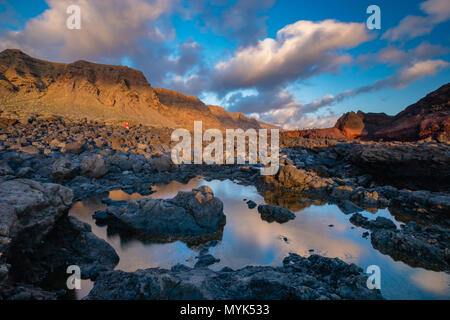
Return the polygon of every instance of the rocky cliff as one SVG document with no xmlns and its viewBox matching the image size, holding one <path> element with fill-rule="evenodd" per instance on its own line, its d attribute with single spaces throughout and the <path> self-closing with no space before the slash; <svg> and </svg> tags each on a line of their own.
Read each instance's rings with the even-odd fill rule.
<svg viewBox="0 0 450 320">
<path fill-rule="evenodd" d="M 415 141 L 430 138 L 442 141 L 450 141 L 450 83 L 443 86 L 407 108 L 395 116 L 390 116 L 383 113 L 365 113 L 361 111 L 347 113 L 340 117 L 333 128 L 301 130 L 285 132 L 284 135 L 288 137 L 320 138 L 337 139 L 352 139 L 359 138 L 365 140 L 408 141 Z"/>
<path fill-rule="evenodd" d="M 389 123 L 376 129 L 373 135 L 375 139 L 394 140 L 410 141 L 428 138 L 429 137 L 435 138 L 439 140 L 446 141 L 450 141 L 450 82 L 407 108 L 394 117 Z"/>
<path fill-rule="evenodd" d="M 242 114 L 231 114 L 222 108 L 207 106 L 196 97 L 184 95 L 175 91 L 152 87 L 141 71 L 136 70 L 123 66 L 97 64 L 85 61 L 78 61 L 70 64 L 50 62 L 33 58 L 18 50 L 8 49 L 0 53 L 0 106 L 1 110 L 60 115 L 77 119 L 84 118 L 103 120 L 136 122 L 154 126 L 191 128 L 194 120 L 202 120 L 205 128 L 259 128 L 264 126 L 255 120 L 247 118 Z"/>
</svg>

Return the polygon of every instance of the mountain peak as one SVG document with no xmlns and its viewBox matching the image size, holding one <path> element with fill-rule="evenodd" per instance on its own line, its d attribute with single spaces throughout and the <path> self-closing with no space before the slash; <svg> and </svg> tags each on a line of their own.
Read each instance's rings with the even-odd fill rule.
<svg viewBox="0 0 450 320">
<path fill-rule="evenodd" d="M 24 52 L 19 49 L 6 49 L 1 52 L 0 51 L 0 55 L 18 56 L 22 55 L 23 56 L 29 56 L 24 53 Z"/>
</svg>

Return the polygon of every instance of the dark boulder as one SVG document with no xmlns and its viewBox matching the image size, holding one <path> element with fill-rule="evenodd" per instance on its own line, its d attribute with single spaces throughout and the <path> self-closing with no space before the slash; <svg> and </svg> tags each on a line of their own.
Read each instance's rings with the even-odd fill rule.
<svg viewBox="0 0 450 320">
<path fill-rule="evenodd" d="M 405 227 L 400 230 L 386 229 L 378 229 L 371 233 L 371 241 L 375 249 L 379 250 L 382 254 L 387 254 L 395 260 L 399 260 L 404 262 L 411 266 L 424 268 L 429 270 L 450 272 L 450 234 L 449 230 L 440 228 L 435 226 L 429 227 L 420 226 L 413 222 L 409 222 Z"/>
<path fill-rule="evenodd" d="M 221 234 L 226 221 L 223 211 L 223 204 L 221 200 L 215 197 L 212 191 L 209 187 L 204 186 L 188 192 L 179 192 L 176 197 L 168 200 L 146 198 L 135 201 L 111 201 L 107 209 L 102 211 L 98 211 L 93 215 L 98 224 L 106 224 L 113 231 L 119 233 L 125 237 L 136 237 L 144 240 L 170 242 L 177 240 L 182 240 L 189 243 L 197 240 L 212 240 L 216 237 L 221 238 Z M 208 235 L 213 238 L 209 239 Z"/>
<path fill-rule="evenodd" d="M 290 211 L 281 207 L 268 205 L 259 205 L 258 207 L 258 211 L 260 214 L 262 219 L 270 223 L 275 221 L 279 223 L 285 223 L 291 220 L 295 219 L 296 216 Z"/>
<path fill-rule="evenodd" d="M 95 280 L 94 286 L 87 298 L 94 300 L 135 300 L 139 299 L 148 300 L 201 300 L 208 299 L 225 300 L 229 299 L 238 300 L 286 300 L 299 299 L 303 300 L 326 299 L 383 299 L 379 290 L 369 290 L 366 285 L 367 277 L 360 268 L 353 264 L 348 264 L 336 258 L 328 258 L 315 255 L 306 258 L 293 254 L 285 258 L 281 267 L 259 266 L 249 266 L 236 271 L 226 268 L 220 271 L 214 271 L 203 268 L 196 268 L 192 269 L 182 265 L 178 265 L 169 270 L 165 270 L 157 268 L 141 270 L 131 273 L 120 271 L 115 271 L 103 273 Z"/>
</svg>

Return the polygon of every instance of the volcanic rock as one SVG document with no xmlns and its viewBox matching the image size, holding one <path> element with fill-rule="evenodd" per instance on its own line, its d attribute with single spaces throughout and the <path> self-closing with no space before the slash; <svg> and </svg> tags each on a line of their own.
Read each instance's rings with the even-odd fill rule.
<svg viewBox="0 0 450 320">
<path fill-rule="evenodd" d="M 281 207 L 268 205 L 259 205 L 258 207 L 258 211 L 260 214 L 262 219 L 268 222 L 273 222 L 275 221 L 279 223 L 284 223 L 289 221 L 295 219 L 295 214 L 294 214 L 290 211 Z"/>
<path fill-rule="evenodd" d="M 299 299 L 303 300 L 322 299 L 382 299 L 379 290 L 369 290 L 366 285 L 367 277 L 360 268 L 353 264 L 348 264 L 336 258 L 328 258 L 315 255 L 305 258 L 291 253 L 283 262 L 283 266 L 279 267 L 250 266 L 234 271 L 228 268 L 216 272 L 208 269 L 191 268 L 181 265 L 177 265 L 170 270 L 156 269 L 139 270 L 132 273 L 116 271 L 102 273 L 96 280 L 94 286 L 87 299 L 98 300 L 112 300 L 116 299 L 125 300 L 143 299 L 184 300 L 204 300 L 208 299 L 226 300 L 230 299 L 245 300 L 272 300 Z"/>
<path fill-rule="evenodd" d="M 436 226 L 420 226 L 413 222 L 409 222 L 405 227 L 400 230 L 388 229 L 380 228 L 371 233 L 371 241 L 375 249 L 379 250 L 381 253 L 390 255 L 395 260 L 400 260 L 414 267 L 421 267 L 430 270 L 450 272 L 450 231 L 447 229 L 443 229 Z"/>
<path fill-rule="evenodd" d="M 104 176 L 108 171 L 108 165 L 102 155 L 98 154 L 99 155 L 93 155 L 83 159 L 81 163 L 81 170 L 82 174 L 84 174 L 94 178 L 100 178 Z"/>
<path fill-rule="evenodd" d="M 79 172 L 80 168 L 79 164 L 73 161 L 69 158 L 67 158 L 63 157 L 55 161 L 52 166 L 52 175 L 55 180 L 65 180 L 70 179 L 76 176 Z"/>
<path fill-rule="evenodd" d="M 94 217 L 98 223 L 107 225 L 121 234 L 126 234 L 147 240 L 151 240 L 169 242 L 179 239 L 183 240 L 189 243 L 195 241 L 198 236 L 202 240 L 210 240 L 207 236 L 215 237 L 220 236 L 221 231 L 226 222 L 226 218 L 223 212 L 223 204 L 221 200 L 214 197 L 212 190 L 208 187 L 204 186 L 188 192 L 179 192 L 176 197 L 168 200 L 156 199 L 151 198 L 134 201 L 111 201 L 106 210 L 95 212 Z"/>
</svg>

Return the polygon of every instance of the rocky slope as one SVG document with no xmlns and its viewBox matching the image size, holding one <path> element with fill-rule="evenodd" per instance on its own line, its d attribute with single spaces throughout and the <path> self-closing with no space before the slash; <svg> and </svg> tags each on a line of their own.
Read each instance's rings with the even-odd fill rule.
<svg viewBox="0 0 450 320">
<path fill-rule="evenodd" d="M 33 58 L 18 50 L 8 49 L 0 53 L 0 108 L 3 110 L 45 114 L 54 114 L 79 119 L 84 118 L 115 121 L 125 121 L 163 127 L 179 127 L 192 128 L 194 120 L 202 120 L 205 128 L 217 128 L 221 129 L 230 128 L 259 128 L 267 126 L 247 117 L 242 114 L 232 114 L 219 107 L 207 106 L 197 98 L 166 89 L 153 89 L 142 72 L 123 66 L 97 64 L 85 61 L 78 61 L 70 64 L 50 62 Z"/>
<path fill-rule="evenodd" d="M 173 121 L 177 124 L 175 125 L 192 130 L 194 121 L 202 120 L 203 128 L 217 128 L 223 130 L 227 129 L 240 128 L 245 130 L 251 128 L 275 128 L 275 126 L 259 122 L 254 119 L 248 118 L 243 113 L 231 113 L 218 106 L 205 105 L 201 100 L 194 96 L 190 95 L 185 95 L 172 90 L 161 88 L 153 88 L 162 104 L 168 107 L 160 112 L 163 116 Z"/>
<path fill-rule="evenodd" d="M 450 141 L 450 83 L 443 86 L 437 90 L 431 93 L 416 103 L 408 107 L 393 118 L 391 122 L 377 129 L 373 134 L 375 139 L 394 140 L 410 141 L 415 140 L 424 139 L 429 137 L 436 138 L 442 141 Z"/>
<path fill-rule="evenodd" d="M 154 91 L 141 72 L 127 67 L 96 64 L 84 61 L 78 61 L 70 64 L 54 63 L 33 58 L 18 50 L 6 50 L 0 53 L 0 102 L 2 106 L 10 109 L 42 113 L 58 114 L 78 118 L 111 119 L 120 120 L 125 118 L 156 125 L 173 126 L 174 123 L 165 118 L 158 118 L 159 112 L 167 108 L 160 103 Z"/>
<path fill-rule="evenodd" d="M 429 94 L 424 98 L 404 110 L 395 116 L 390 116 L 383 113 L 365 113 L 361 111 L 347 113 L 340 117 L 333 128 L 301 130 L 286 132 L 285 137 L 321 138 L 336 139 L 351 139 L 360 138 L 364 140 L 407 141 L 415 141 L 429 138 L 441 141 L 450 141 L 450 84 L 446 84 L 437 90 Z"/>
</svg>

